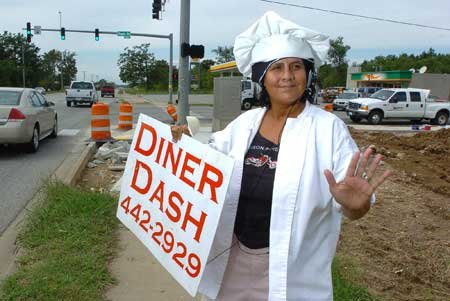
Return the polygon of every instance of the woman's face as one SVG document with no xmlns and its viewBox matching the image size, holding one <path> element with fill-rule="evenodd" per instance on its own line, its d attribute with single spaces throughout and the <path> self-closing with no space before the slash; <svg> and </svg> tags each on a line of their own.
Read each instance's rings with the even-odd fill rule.
<svg viewBox="0 0 450 301">
<path fill-rule="evenodd" d="M 284 58 L 272 64 L 267 71 L 264 78 L 264 85 L 269 95 L 272 105 L 276 103 L 281 104 L 291 104 L 300 98 L 306 90 L 306 70 L 302 60 L 298 58 Z"/>
</svg>

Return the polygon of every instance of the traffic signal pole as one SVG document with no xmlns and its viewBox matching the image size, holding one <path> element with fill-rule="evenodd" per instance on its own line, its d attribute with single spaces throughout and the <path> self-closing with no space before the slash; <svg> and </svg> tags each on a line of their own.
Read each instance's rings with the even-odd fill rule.
<svg viewBox="0 0 450 301">
<path fill-rule="evenodd" d="M 173 72 L 173 34 L 165 35 L 150 34 L 140 33 L 133 33 L 129 32 L 129 37 L 134 36 L 169 39 L 170 45 L 169 73 L 169 104 L 173 104 L 173 80 L 172 76 Z M 84 33 L 95 34 L 97 31 L 81 30 L 75 30 L 65 29 L 65 33 L 73 32 L 76 33 Z M 98 34 L 118 35 L 119 32 L 109 31 L 98 31 Z M 53 32 L 61 32 L 61 29 L 52 29 L 46 28 L 48 29 L 41 28 L 40 31 Z M 182 3 L 186 1 L 183 0 Z M 23 29 L 26 30 L 26 28 Z"/>
<path fill-rule="evenodd" d="M 178 88 L 179 97 L 178 102 L 178 122 L 183 125 L 187 123 L 186 117 L 189 113 L 189 92 L 190 84 L 189 59 L 189 55 L 182 56 L 182 51 L 180 51 L 179 67 Z M 180 12 L 180 47 L 185 43 L 189 44 L 190 18 L 190 0 L 180 0 L 181 5 Z"/>
</svg>

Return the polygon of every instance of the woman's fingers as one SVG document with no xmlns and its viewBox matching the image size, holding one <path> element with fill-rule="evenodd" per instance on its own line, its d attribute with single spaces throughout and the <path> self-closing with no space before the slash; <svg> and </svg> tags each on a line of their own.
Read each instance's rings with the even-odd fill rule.
<svg viewBox="0 0 450 301">
<path fill-rule="evenodd" d="M 362 177 L 364 172 L 365 172 L 368 161 L 373 151 L 371 147 L 367 148 L 363 154 L 362 158 L 358 166 L 355 176 L 360 177 Z"/>
<path fill-rule="evenodd" d="M 360 155 L 360 151 L 356 151 L 353 156 L 350 163 L 348 168 L 347 170 L 346 177 L 351 177 L 355 175 L 355 171 L 358 164 L 359 159 Z"/>
<path fill-rule="evenodd" d="M 189 135 L 190 137 L 189 129 L 187 125 L 183 125 L 177 126 L 179 125 L 173 125 L 175 126 L 171 126 L 171 128 L 172 138 L 173 142 L 178 142 L 181 138 L 183 133 Z"/>
</svg>

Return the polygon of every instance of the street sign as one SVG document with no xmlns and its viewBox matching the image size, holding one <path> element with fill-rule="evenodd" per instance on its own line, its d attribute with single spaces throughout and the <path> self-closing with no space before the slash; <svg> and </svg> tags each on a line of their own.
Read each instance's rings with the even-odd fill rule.
<svg viewBox="0 0 450 301">
<path fill-rule="evenodd" d="M 127 31 L 118 31 L 117 34 L 119 36 L 121 36 L 125 38 L 126 39 L 130 39 L 131 37 L 131 32 Z"/>
<path fill-rule="evenodd" d="M 41 26 L 34 26 L 33 31 L 34 29 L 34 34 L 36 35 L 40 35 L 41 33 Z"/>
</svg>

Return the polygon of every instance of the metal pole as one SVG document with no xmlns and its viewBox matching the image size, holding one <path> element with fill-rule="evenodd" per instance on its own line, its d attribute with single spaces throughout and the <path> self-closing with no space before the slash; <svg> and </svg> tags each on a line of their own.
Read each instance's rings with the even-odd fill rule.
<svg viewBox="0 0 450 301">
<path fill-rule="evenodd" d="M 189 65 L 189 56 L 183 57 L 181 55 L 181 48 L 184 42 L 185 43 L 189 44 L 190 4 L 190 0 L 181 0 L 180 17 L 180 49 L 179 72 L 179 92 L 178 115 L 178 124 L 187 124 L 186 116 L 188 115 L 189 111 L 189 90 L 190 86 Z"/>
<path fill-rule="evenodd" d="M 63 72 L 64 56 L 64 52 L 62 52 L 61 55 L 61 71 L 60 69 L 61 77 L 61 91 L 64 91 L 63 76 Z"/>
<path fill-rule="evenodd" d="M 170 49 L 169 68 L 169 100 L 168 104 L 173 104 L 173 34 L 170 34 L 169 37 L 170 45 Z"/>
<path fill-rule="evenodd" d="M 59 21 L 60 25 L 59 23 L 60 26 L 60 30 L 62 27 L 62 12 L 60 11 L 58 11 L 60 19 L 60 23 Z"/>
<path fill-rule="evenodd" d="M 26 87 L 25 78 L 25 60 L 24 49 L 24 45 L 22 42 L 22 62 L 23 66 L 22 71 L 23 82 L 23 86 L 24 88 Z"/>
</svg>

